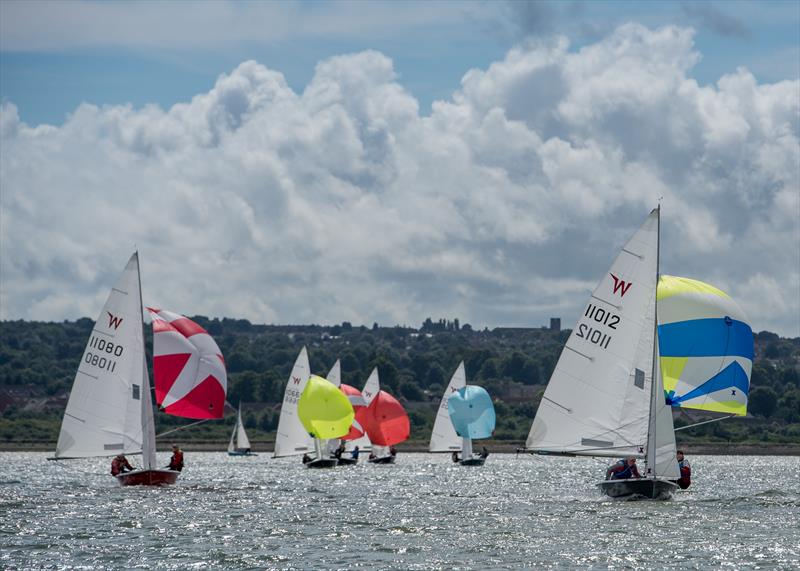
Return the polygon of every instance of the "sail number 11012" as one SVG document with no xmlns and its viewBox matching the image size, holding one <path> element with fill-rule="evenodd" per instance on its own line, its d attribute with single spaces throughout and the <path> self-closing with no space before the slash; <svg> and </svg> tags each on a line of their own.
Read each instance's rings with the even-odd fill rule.
<svg viewBox="0 0 800 571">
<path fill-rule="evenodd" d="M 605 333 L 592 324 L 591 326 L 584 323 L 579 323 L 577 327 L 576 336 L 584 339 L 604 349 L 608 348 L 612 337 L 611 334 Z M 606 326 L 611 329 L 616 330 L 620 320 L 619 316 L 609 311 L 590 303 L 585 311 L 584 316 L 590 319 L 598 324 Z"/>
</svg>

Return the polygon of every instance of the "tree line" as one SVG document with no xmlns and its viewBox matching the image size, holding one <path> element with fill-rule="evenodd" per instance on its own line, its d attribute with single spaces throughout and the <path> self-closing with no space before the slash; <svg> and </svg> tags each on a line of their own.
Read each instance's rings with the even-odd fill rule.
<svg viewBox="0 0 800 571">
<path fill-rule="evenodd" d="M 411 418 L 412 439 L 428 439 L 440 397 L 459 362 L 464 360 L 468 382 L 482 385 L 494 398 L 498 420 L 495 439 L 524 441 L 544 389 L 570 331 L 541 328 L 503 328 L 476 330 L 456 319 L 426 319 L 419 329 L 408 327 L 355 326 L 347 322 L 336 325 L 258 325 L 242 319 L 193 317 L 214 337 L 224 354 L 228 372 L 228 402 L 243 405 L 245 424 L 257 440 L 273 438 L 286 381 L 300 348 L 306 345 L 313 373 L 324 376 L 337 359 L 341 360 L 342 382 L 361 389 L 373 367 L 378 367 L 382 388 L 403 400 Z M 0 321 L 0 440 L 26 440 L 55 441 L 65 401 L 92 326 L 92 319 L 59 322 Z M 708 440 L 800 442 L 800 339 L 783 339 L 771 332 L 755 333 L 756 356 L 751 380 L 750 409 L 753 418 L 718 423 L 679 433 L 682 440 Z M 208 423 L 185 433 L 188 439 L 226 439 L 232 421 Z M 186 422 L 160 413 L 156 422 L 158 431 Z M 145 341 L 150 362 L 152 332 L 147 328 Z"/>
</svg>

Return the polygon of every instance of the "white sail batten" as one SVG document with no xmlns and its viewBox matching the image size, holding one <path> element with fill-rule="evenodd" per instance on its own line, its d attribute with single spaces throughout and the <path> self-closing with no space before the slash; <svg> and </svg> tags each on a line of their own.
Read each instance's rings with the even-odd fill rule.
<svg viewBox="0 0 800 571">
<path fill-rule="evenodd" d="M 431 436 L 429 447 L 429 452 L 450 452 L 457 451 L 462 449 L 462 439 L 457 435 L 452 423 L 449 413 L 448 406 L 448 400 L 450 396 L 460 389 L 466 386 L 466 380 L 464 362 L 462 361 L 457 368 L 442 396 L 435 420 Z"/>
<path fill-rule="evenodd" d="M 143 434 L 142 425 L 146 418 L 145 404 L 150 404 L 149 385 L 145 363 L 138 255 L 133 254 L 109 295 L 96 321 L 80 362 L 63 419 L 54 458 L 73 458 L 138 453 L 142 451 Z M 152 409 L 149 413 L 152 422 Z"/>
<path fill-rule="evenodd" d="M 297 409 L 299 399 L 311 374 L 306 347 L 303 347 L 297 358 L 287 382 L 279 420 L 273 457 L 281 457 L 305 454 L 314 449 L 314 442 L 303 426 L 298 416 Z"/>
<path fill-rule="evenodd" d="M 626 244 L 592 294 L 566 344 L 547 387 L 526 442 L 526 448 L 540 452 L 603 456 L 644 455 L 646 446 L 652 383 L 653 347 L 655 324 L 655 294 L 657 281 L 658 213 L 655 209 L 645 222 Z"/>
</svg>

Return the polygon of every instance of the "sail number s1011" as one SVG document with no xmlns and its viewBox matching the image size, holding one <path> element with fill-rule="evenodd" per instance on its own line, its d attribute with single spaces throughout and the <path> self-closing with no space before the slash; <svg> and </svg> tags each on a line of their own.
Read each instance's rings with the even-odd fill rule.
<svg viewBox="0 0 800 571">
<path fill-rule="evenodd" d="M 597 328 L 592 324 L 591 326 L 584 323 L 579 323 L 576 332 L 576 336 L 584 339 L 604 349 L 607 349 L 612 338 L 610 334 L 604 332 Z M 611 329 L 616 330 L 620 320 L 619 316 L 609 311 L 590 303 L 583 315 L 598 324 L 606 326 Z"/>
<path fill-rule="evenodd" d="M 84 358 L 85 363 L 110 372 L 114 372 L 116 365 L 116 359 L 122 356 L 124 349 L 122 345 L 93 336 L 90 338 Z M 93 349 L 96 351 L 90 351 L 87 349 Z"/>
</svg>

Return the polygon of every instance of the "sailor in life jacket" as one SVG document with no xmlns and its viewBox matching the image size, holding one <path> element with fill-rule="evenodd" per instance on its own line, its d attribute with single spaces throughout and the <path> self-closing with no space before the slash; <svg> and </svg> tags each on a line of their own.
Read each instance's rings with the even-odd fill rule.
<svg viewBox="0 0 800 571">
<path fill-rule="evenodd" d="M 122 473 L 133 470 L 133 468 L 123 454 L 119 454 L 112 460 L 111 467 L 111 472 L 112 476 L 116 476 Z"/>
<path fill-rule="evenodd" d="M 184 464 L 183 453 L 175 443 L 172 447 L 173 453 L 168 466 L 167 467 L 168 469 L 178 471 L 182 471 Z"/>
<path fill-rule="evenodd" d="M 687 489 L 691 483 L 691 467 L 689 461 L 684 458 L 684 452 L 681 450 L 677 450 L 676 457 L 680 473 L 680 479 L 674 481 L 676 482 L 681 489 Z"/>
<path fill-rule="evenodd" d="M 607 469 L 606 474 L 606 479 L 622 479 L 641 478 L 641 477 L 636 464 L 636 458 L 632 456 L 622 459 L 621 459 Z"/>
</svg>

